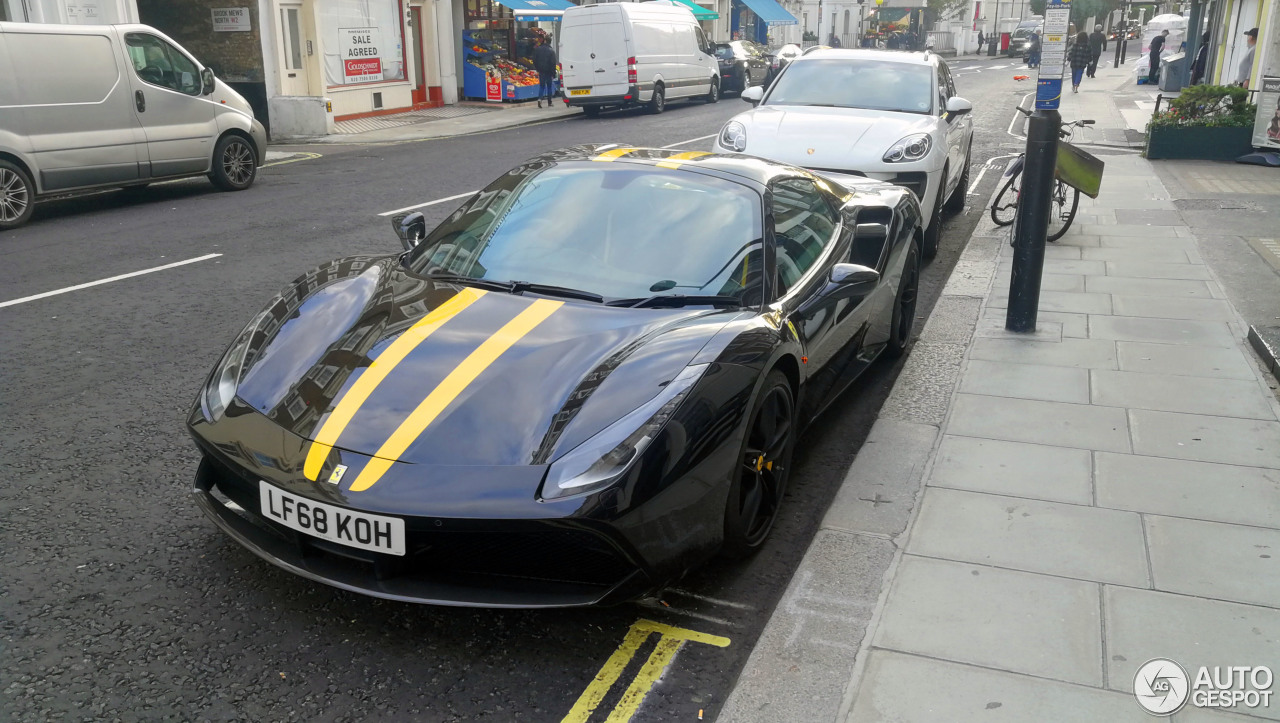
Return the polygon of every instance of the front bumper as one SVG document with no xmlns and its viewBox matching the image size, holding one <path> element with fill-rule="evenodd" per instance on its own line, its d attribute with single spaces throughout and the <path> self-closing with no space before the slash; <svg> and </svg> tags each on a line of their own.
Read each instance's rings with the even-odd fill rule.
<svg viewBox="0 0 1280 723">
<path fill-rule="evenodd" d="M 654 587 L 651 580 L 618 544 L 602 531 L 568 520 L 505 520 L 406 518 L 407 554 L 402 557 L 345 547 L 302 534 L 272 522 L 260 515 L 255 482 L 206 453 L 197 472 L 193 495 L 196 504 L 226 533 L 260 558 L 299 576 L 345 590 L 396 601 L 457 606 L 515 608 L 569 607 L 616 603 L 637 597 Z"/>
<path fill-rule="evenodd" d="M 255 150 L 259 166 L 265 161 L 268 142 L 267 132 L 262 123 L 256 119 L 251 120 L 250 134 L 256 146 Z"/>
</svg>

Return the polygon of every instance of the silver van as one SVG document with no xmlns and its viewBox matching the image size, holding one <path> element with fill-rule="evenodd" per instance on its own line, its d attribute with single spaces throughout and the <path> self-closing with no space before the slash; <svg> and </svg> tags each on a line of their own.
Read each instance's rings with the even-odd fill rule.
<svg viewBox="0 0 1280 723">
<path fill-rule="evenodd" d="M 266 148 L 266 133 L 245 99 L 218 79 L 177 44 L 155 29 L 144 25 L 82 26 L 0 22 L 0 230 L 18 227 L 29 219 L 37 198 L 91 189 L 145 185 L 154 181 L 204 175 L 223 190 L 243 190 L 251 185 Z"/>
</svg>

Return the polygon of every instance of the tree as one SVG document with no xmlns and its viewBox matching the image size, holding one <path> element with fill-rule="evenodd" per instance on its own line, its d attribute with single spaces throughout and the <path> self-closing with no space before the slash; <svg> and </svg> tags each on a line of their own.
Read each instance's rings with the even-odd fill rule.
<svg viewBox="0 0 1280 723">
<path fill-rule="evenodd" d="M 963 11 L 969 7 L 969 0 L 927 0 L 928 19 L 930 27 L 938 21 L 945 20 L 953 16 L 957 13 Z"/>
</svg>

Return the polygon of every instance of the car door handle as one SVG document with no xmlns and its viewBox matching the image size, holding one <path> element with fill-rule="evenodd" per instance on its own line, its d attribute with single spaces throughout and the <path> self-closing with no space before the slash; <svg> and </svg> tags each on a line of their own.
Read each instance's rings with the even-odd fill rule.
<svg viewBox="0 0 1280 723">
<path fill-rule="evenodd" d="M 145 112 L 146 108 L 145 96 L 141 90 L 137 90 L 135 93 L 135 102 L 138 112 Z"/>
</svg>

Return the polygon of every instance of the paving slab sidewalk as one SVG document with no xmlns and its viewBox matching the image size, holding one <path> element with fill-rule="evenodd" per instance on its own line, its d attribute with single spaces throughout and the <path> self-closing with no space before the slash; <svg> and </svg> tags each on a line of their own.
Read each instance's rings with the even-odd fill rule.
<svg viewBox="0 0 1280 723">
<path fill-rule="evenodd" d="M 1186 225 L 1151 163 L 1132 153 L 1111 153 L 1099 199 L 1083 199 L 1077 223 L 1048 256 L 1037 333 L 1019 336 L 1002 330 L 1012 257 L 1006 233 L 981 222 L 816 536 L 718 718 L 722 721 L 1145 721 L 1132 689 L 1137 668 L 1154 657 L 1172 658 L 1194 674 L 1200 666 L 1280 666 L 1280 405 L 1261 364 L 1244 341 L 1248 329 L 1201 252 L 1203 230 Z M 1134 92 L 1126 69 L 1106 69 L 1063 102 L 1063 117 L 1096 119 L 1099 135 L 1130 129 L 1147 96 Z M 1232 708 L 1240 717 L 1187 705 L 1172 721 L 1280 720 L 1280 699 L 1265 708 Z"/>
</svg>

